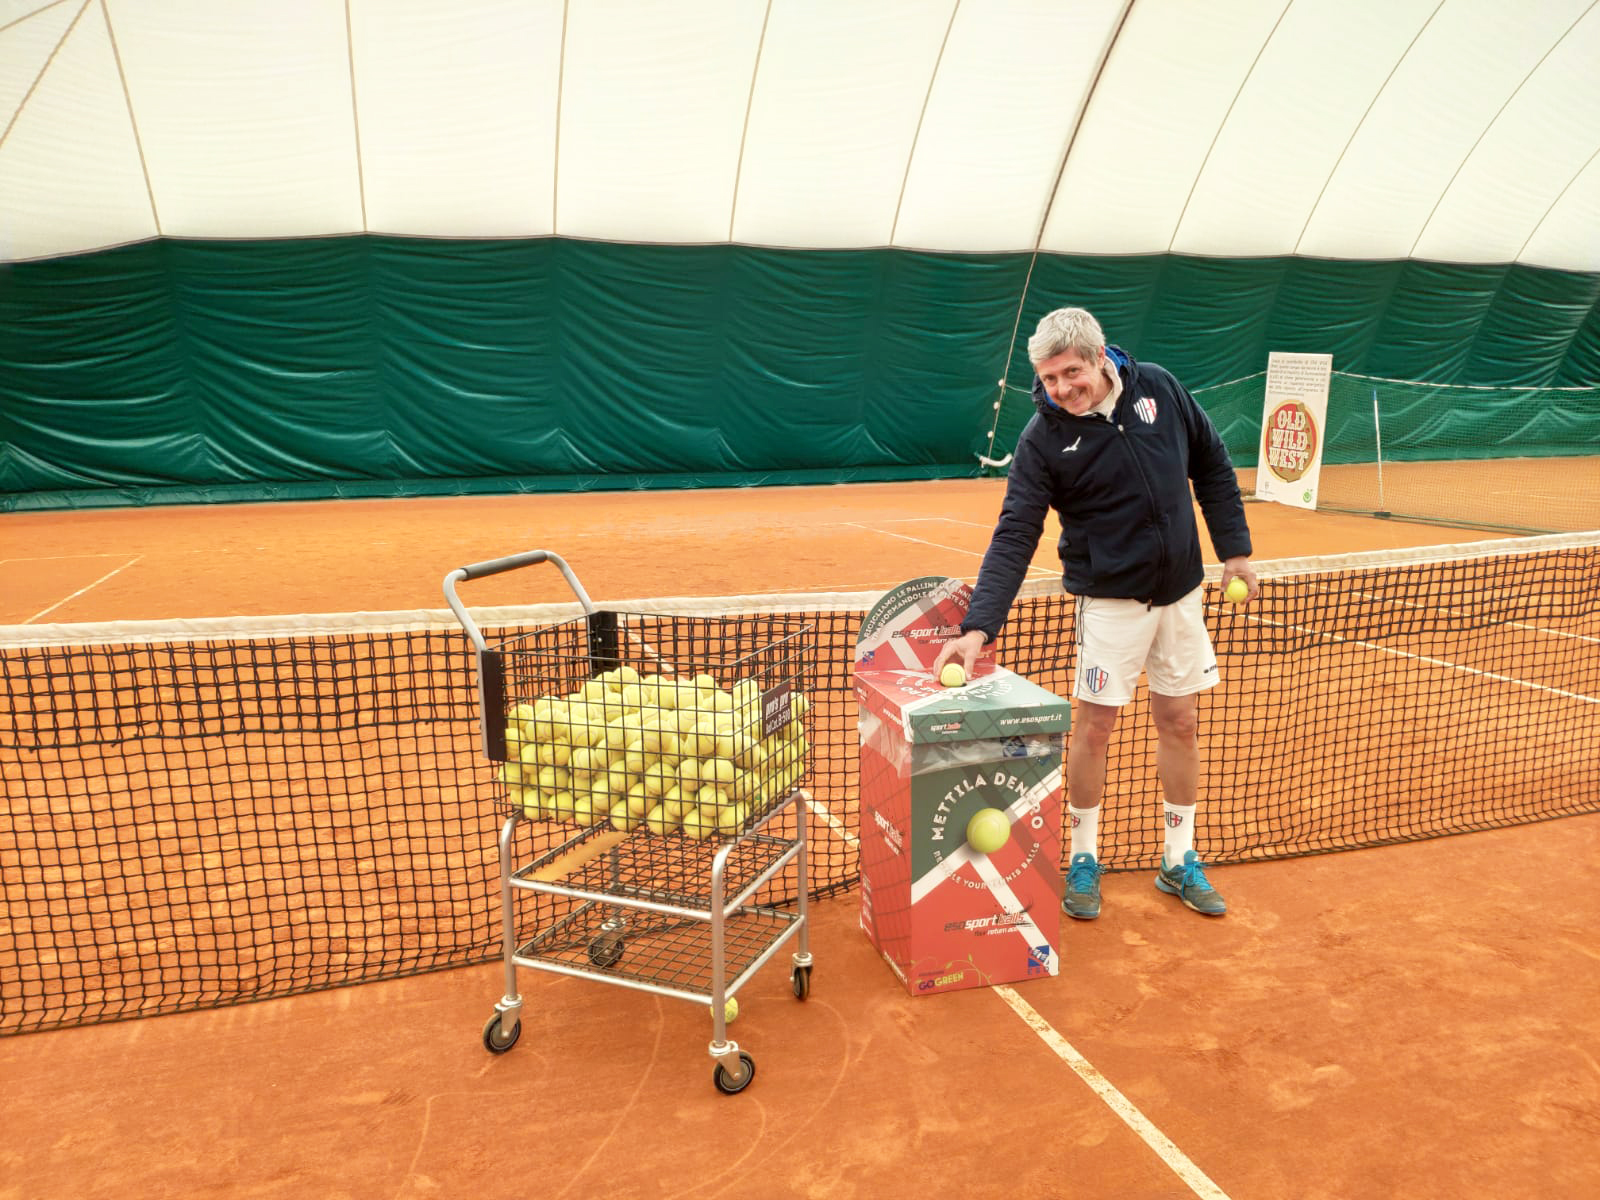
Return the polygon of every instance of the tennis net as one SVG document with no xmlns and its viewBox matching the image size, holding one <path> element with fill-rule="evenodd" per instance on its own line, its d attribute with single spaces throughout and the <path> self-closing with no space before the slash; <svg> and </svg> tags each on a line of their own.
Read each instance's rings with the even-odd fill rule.
<svg viewBox="0 0 1600 1200">
<path fill-rule="evenodd" d="M 496 766 L 481 754 L 471 646 L 453 617 L 445 612 L 0 629 L 0 1034 L 232 1004 L 490 960 L 499 954 Z M 1220 604 L 1209 581 L 1207 615 L 1225 683 L 1201 707 L 1208 762 L 1197 846 L 1209 863 L 1224 864 L 1393 843 L 1600 810 L 1600 533 L 1261 564 L 1264 594 L 1245 610 Z M 816 631 L 808 811 L 813 891 L 821 896 L 851 888 L 856 878 L 856 714 L 850 670 L 856 628 L 877 593 L 628 601 L 627 610 L 731 617 L 803 612 Z M 1142 691 L 1123 718 L 1112 748 L 1100 849 L 1109 869 L 1149 868 L 1162 840 L 1147 699 Z M 1071 600 L 1044 586 L 1024 593 L 1000 642 L 1001 662 L 1065 696 L 1074 671 Z M 484 629 L 506 636 L 579 614 L 574 604 L 473 610 Z M 519 860 L 541 853 L 563 826 L 522 823 Z"/>
</svg>

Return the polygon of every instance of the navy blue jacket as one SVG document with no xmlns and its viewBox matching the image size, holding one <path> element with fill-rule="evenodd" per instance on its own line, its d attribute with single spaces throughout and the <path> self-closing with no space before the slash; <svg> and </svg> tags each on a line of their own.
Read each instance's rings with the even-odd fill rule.
<svg viewBox="0 0 1600 1200">
<path fill-rule="evenodd" d="M 979 628 L 992 639 L 1003 625 L 1038 544 L 1049 508 L 1057 511 L 1062 529 L 1059 545 L 1065 591 L 1079 595 L 1136 599 L 1157 605 L 1172 604 L 1202 582 L 1203 564 L 1190 488 L 1200 505 L 1218 558 L 1251 554 L 1252 546 L 1233 463 L 1207 414 L 1171 374 L 1159 366 L 1138 363 L 1116 346 L 1106 348 L 1123 384 L 1111 421 L 1095 415 L 1075 416 L 1055 405 L 1036 376 L 1032 394 L 1037 411 L 1019 436 L 999 520 L 980 569 L 963 632 Z"/>
</svg>

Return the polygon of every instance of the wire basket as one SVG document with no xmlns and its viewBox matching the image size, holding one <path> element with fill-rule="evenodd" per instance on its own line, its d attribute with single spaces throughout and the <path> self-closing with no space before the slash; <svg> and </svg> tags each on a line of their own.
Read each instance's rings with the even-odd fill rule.
<svg viewBox="0 0 1600 1200">
<path fill-rule="evenodd" d="M 498 763 L 504 808 L 537 820 L 704 841 L 735 835 L 749 829 L 803 781 L 809 766 L 809 724 L 813 626 L 798 614 L 699 616 L 599 611 L 500 640 L 481 656 L 485 753 Z"/>
</svg>

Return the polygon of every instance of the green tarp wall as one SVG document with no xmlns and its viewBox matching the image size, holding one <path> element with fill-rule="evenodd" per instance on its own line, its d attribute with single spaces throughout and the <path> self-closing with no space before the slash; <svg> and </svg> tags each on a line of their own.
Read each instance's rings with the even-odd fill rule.
<svg viewBox="0 0 1600 1200">
<path fill-rule="evenodd" d="M 948 477 L 974 474 L 989 437 L 1002 374 L 1012 383 L 993 446 L 1002 455 L 1027 416 L 1025 336 L 1044 310 L 1071 302 L 1094 310 L 1112 340 L 1172 370 L 1194 391 L 1262 372 L 1269 351 L 1332 352 L 1336 371 L 1446 383 L 1574 388 L 1600 382 L 1600 275 L 1523 267 L 1276 259 L 983 255 L 602 244 L 567 240 L 469 241 L 363 236 L 271 242 L 155 241 L 81 256 L 0 266 L 0 509 L 143 503 Z M 1600 452 L 1600 417 L 1593 394 L 1554 394 L 1562 446 L 1506 445 L 1503 454 Z M 1241 465 L 1254 462 L 1261 392 L 1230 388 L 1207 403 Z M 1469 401 L 1451 435 L 1476 428 Z"/>
</svg>

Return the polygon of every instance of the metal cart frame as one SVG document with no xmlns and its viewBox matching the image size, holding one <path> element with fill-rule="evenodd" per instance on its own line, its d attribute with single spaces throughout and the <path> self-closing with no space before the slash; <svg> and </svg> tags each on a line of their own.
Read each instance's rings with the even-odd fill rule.
<svg viewBox="0 0 1600 1200">
<path fill-rule="evenodd" d="M 707 1050 L 714 1061 L 713 1083 L 724 1095 L 742 1092 L 754 1077 L 755 1061 L 727 1035 L 726 1003 L 788 940 L 799 939 L 791 961 L 791 990 L 798 1000 L 808 998 L 813 961 L 808 946 L 808 880 L 805 791 L 793 786 L 767 809 L 719 842 L 703 863 L 704 887 L 660 887 L 649 878 L 651 847 L 672 840 L 636 828 L 618 845 L 602 849 L 592 845 L 608 828 L 601 824 L 580 828 L 523 866 L 516 865 L 515 836 L 519 822 L 530 819 L 514 808 L 502 825 L 498 837 L 505 992 L 483 1030 L 483 1045 L 494 1054 L 508 1052 L 520 1037 L 522 1000 L 516 980 L 519 966 L 577 977 L 709 1005 L 714 1034 Z M 567 563 L 554 552 L 536 550 L 457 568 L 444 578 L 444 593 L 450 608 L 474 644 L 484 752 L 493 761 L 504 760 L 503 663 L 457 595 L 457 583 L 546 562 L 558 567 L 589 621 L 602 616 Z M 669 943 L 675 930 L 709 930 L 709 952 L 703 988 L 652 973 L 649 966 L 630 972 L 619 970 L 633 922 L 664 921 Z M 516 912 L 519 891 L 576 901 L 564 916 L 519 942 Z M 759 889 L 793 862 L 797 878 L 794 910 L 750 903 Z M 551 949 L 563 936 L 588 941 L 582 958 L 561 957 Z M 794 811 L 793 836 L 775 833 L 777 817 Z M 690 852 L 686 843 L 671 852 L 704 858 L 709 846 L 698 842 Z M 682 947 L 700 953 L 696 933 L 679 933 Z M 729 957 L 736 959 L 730 980 Z"/>
</svg>

